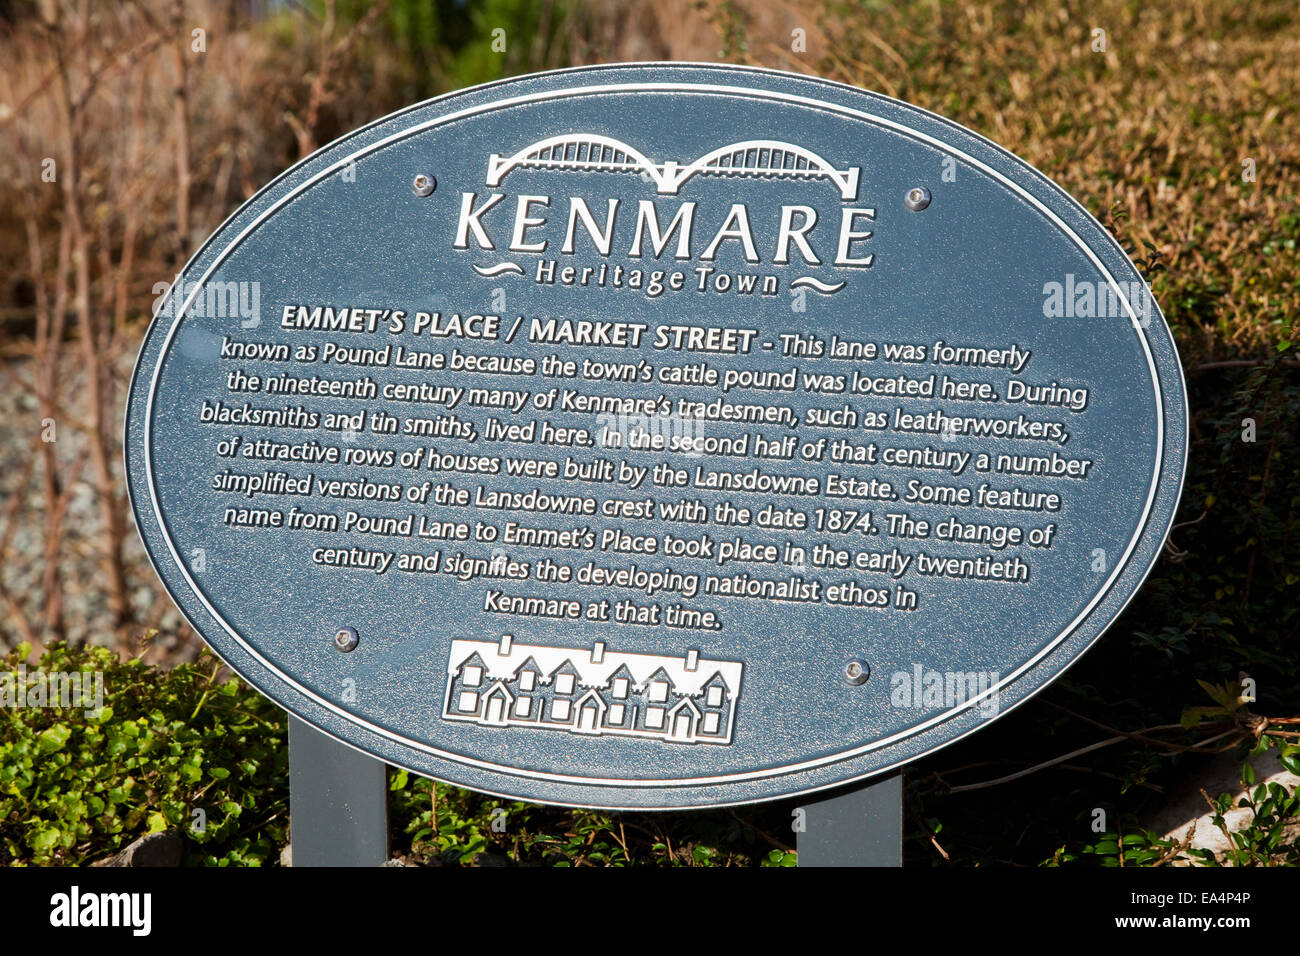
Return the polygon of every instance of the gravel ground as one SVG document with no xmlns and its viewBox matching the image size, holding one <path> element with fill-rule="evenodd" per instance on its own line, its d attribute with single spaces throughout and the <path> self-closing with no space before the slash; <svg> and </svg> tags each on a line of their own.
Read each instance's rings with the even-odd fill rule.
<svg viewBox="0 0 1300 956">
<path fill-rule="evenodd" d="M 35 373 L 30 361 L 5 358 L 14 374 L 5 376 L 0 394 L 0 420 L 7 424 L 0 432 L 0 492 L 7 508 L 15 495 L 20 498 L 8 553 L 0 564 L 0 579 L 40 636 L 43 595 L 46 502 L 43 497 L 42 426 L 36 397 L 26 385 Z M 72 421 L 55 421 L 55 447 L 69 499 L 60 549 L 60 567 L 63 579 L 65 630 L 71 643 L 114 644 L 100 549 L 101 521 L 96 503 L 86 438 Z M 150 657 L 190 657 L 197 646 L 178 612 L 166 596 L 147 559 L 126 504 L 120 442 L 126 393 L 135 357 L 134 347 L 114 362 L 118 396 L 115 412 L 113 465 L 130 527 L 125 544 L 128 582 L 137 623 L 132 632 L 137 638 L 149 626 L 161 630 Z M 71 356 L 59 367 L 59 403 L 73 417 L 84 413 L 84 371 Z M 23 632 L 9 613 L 0 613 L 0 641 L 7 649 L 19 642 Z M 24 473 L 31 455 L 39 456 L 24 485 Z"/>
</svg>

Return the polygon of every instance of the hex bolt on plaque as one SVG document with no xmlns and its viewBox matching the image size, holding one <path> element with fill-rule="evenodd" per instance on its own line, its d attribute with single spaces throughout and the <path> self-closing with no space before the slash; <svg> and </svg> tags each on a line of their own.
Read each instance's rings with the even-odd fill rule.
<svg viewBox="0 0 1300 956">
<path fill-rule="evenodd" d="M 843 671 L 844 680 L 851 685 L 860 685 L 866 682 L 870 675 L 870 667 L 865 661 L 857 660 L 852 660 L 845 664 Z"/>
<path fill-rule="evenodd" d="M 436 188 L 437 183 L 435 177 L 422 173 L 415 176 L 411 186 L 412 190 L 417 196 L 426 197 L 432 194 Z"/>
<path fill-rule="evenodd" d="M 931 202 L 931 193 L 926 187 L 914 187 L 906 193 L 905 204 L 911 211 L 919 211 L 923 210 L 929 206 Z"/>
<path fill-rule="evenodd" d="M 340 651 L 345 653 L 350 652 L 357 647 L 359 640 L 359 636 L 358 632 L 354 627 L 346 626 L 338 629 L 334 637 L 334 643 L 336 648 Z"/>
</svg>

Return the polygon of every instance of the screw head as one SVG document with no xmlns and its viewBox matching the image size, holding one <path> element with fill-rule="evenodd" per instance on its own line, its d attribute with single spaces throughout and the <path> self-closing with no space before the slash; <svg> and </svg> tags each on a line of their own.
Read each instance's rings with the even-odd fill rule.
<svg viewBox="0 0 1300 956">
<path fill-rule="evenodd" d="M 339 627 L 334 637 L 334 643 L 336 648 L 340 651 L 345 653 L 350 652 L 357 647 L 359 640 L 359 634 L 355 628 L 349 626 Z"/>
<path fill-rule="evenodd" d="M 851 685 L 860 685 L 866 682 L 870 675 L 870 667 L 865 661 L 859 660 L 851 660 L 844 665 L 843 673 L 844 679 Z"/>
<path fill-rule="evenodd" d="M 920 211 L 926 208 L 930 205 L 932 197 L 930 191 L 924 187 L 914 187 L 906 193 L 905 204 L 911 211 Z"/>
<path fill-rule="evenodd" d="M 416 195 L 422 197 L 426 197 L 432 194 L 436 188 L 437 183 L 436 178 L 430 175 L 421 173 L 416 175 L 413 180 L 411 188 Z"/>
</svg>

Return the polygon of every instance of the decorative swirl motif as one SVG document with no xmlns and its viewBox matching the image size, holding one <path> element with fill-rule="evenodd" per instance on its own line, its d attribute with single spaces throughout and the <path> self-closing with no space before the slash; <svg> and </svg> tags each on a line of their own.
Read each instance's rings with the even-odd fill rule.
<svg viewBox="0 0 1300 956">
<path fill-rule="evenodd" d="M 505 261 L 492 266 L 484 267 L 474 264 L 473 269 L 480 275 L 486 277 L 492 277 L 504 273 L 520 275 L 524 274 L 523 268 L 515 262 Z"/>
<path fill-rule="evenodd" d="M 807 276 L 802 276 L 790 282 L 791 288 L 811 288 L 822 294 L 829 295 L 833 294 L 841 290 L 846 284 L 845 280 L 833 285 L 824 283 L 813 277 Z"/>
</svg>

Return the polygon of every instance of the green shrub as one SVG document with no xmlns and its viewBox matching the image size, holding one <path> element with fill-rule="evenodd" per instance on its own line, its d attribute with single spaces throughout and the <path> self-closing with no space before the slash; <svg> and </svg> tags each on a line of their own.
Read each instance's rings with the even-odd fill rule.
<svg viewBox="0 0 1300 956">
<path fill-rule="evenodd" d="M 220 680 L 221 664 L 210 657 L 162 673 L 138 659 L 122 662 L 106 648 L 73 649 L 58 644 L 43 655 L 39 669 L 27 672 L 28 685 L 53 672 L 103 674 L 104 709 L 88 717 L 84 707 L 6 707 L 0 710 L 0 864 L 79 865 L 110 855 L 146 833 L 175 827 L 185 835 L 186 863 L 213 865 L 258 865 L 277 861 L 288 824 L 287 758 L 285 712 L 235 679 Z M 4 659 L 4 670 L 16 674 L 29 649 L 23 645 Z"/>
</svg>

